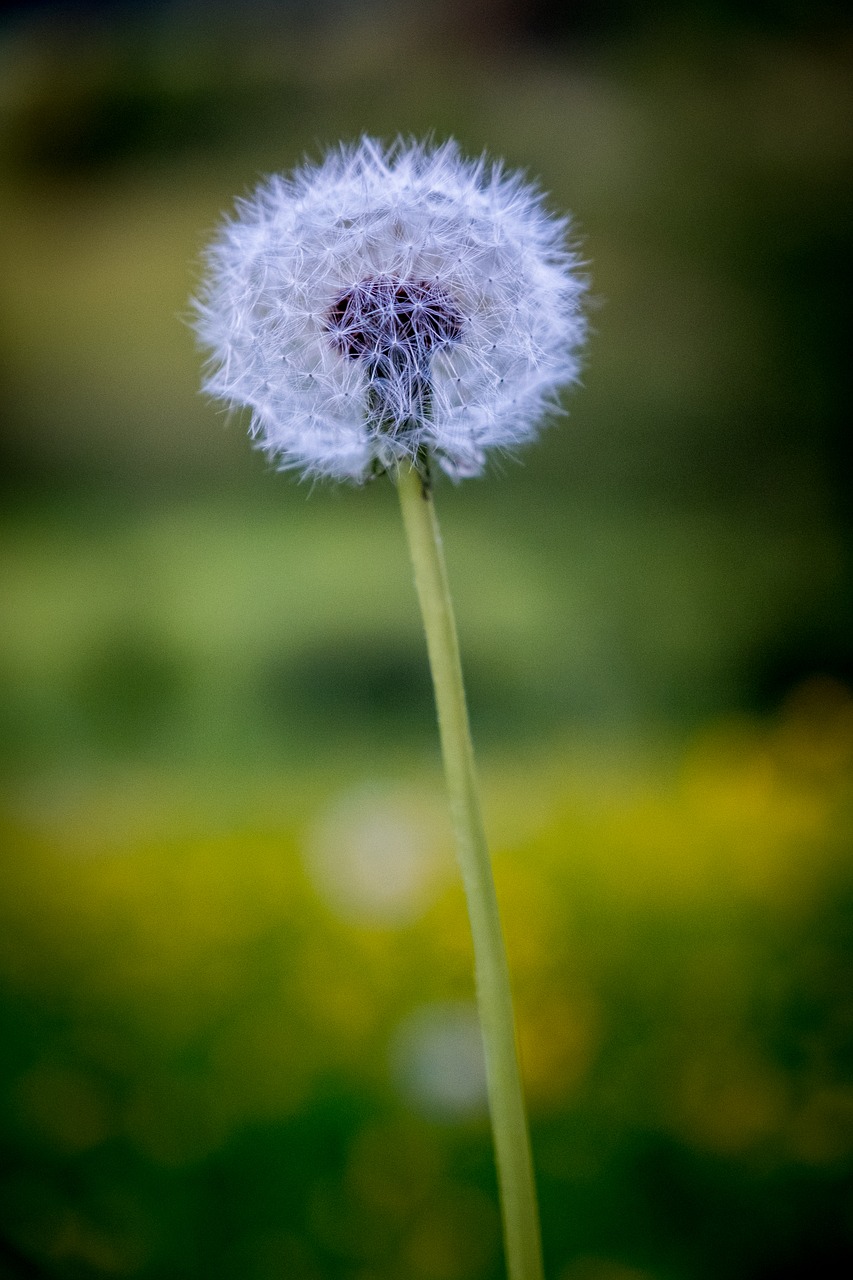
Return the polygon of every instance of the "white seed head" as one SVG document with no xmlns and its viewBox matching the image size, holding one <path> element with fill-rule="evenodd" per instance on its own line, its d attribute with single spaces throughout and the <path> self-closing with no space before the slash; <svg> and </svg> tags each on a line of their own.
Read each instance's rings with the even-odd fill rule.
<svg viewBox="0 0 853 1280">
<path fill-rule="evenodd" d="M 481 472 L 488 448 L 511 448 L 531 437 L 561 388 L 576 379 L 585 323 L 580 307 L 586 284 L 567 240 L 568 220 L 549 215 L 537 190 L 496 163 L 464 160 L 453 141 L 439 146 L 398 142 L 387 148 L 367 137 L 287 176 L 273 176 L 238 206 L 207 252 L 207 276 L 195 305 L 195 326 L 209 357 L 204 389 L 232 406 L 252 409 L 251 432 L 281 466 L 316 476 L 360 480 L 376 469 L 431 455 L 455 478 Z"/>
</svg>

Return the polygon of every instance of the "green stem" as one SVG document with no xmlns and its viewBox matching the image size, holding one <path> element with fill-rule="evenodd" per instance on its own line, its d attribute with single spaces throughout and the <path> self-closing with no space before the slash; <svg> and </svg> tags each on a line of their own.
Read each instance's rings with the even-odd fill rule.
<svg viewBox="0 0 853 1280">
<path fill-rule="evenodd" d="M 479 801 L 457 636 L 441 541 L 430 491 L 416 468 L 400 468 L 397 485 L 426 635 L 436 701 L 443 756 L 459 862 L 464 883 L 473 938 L 478 1005 L 484 1046 L 490 1107 L 502 1210 L 509 1280 L 543 1280 L 539 1224 L 527 1122 L 518 1057 L 507 960 L 491 866 Z"/>
</svg>

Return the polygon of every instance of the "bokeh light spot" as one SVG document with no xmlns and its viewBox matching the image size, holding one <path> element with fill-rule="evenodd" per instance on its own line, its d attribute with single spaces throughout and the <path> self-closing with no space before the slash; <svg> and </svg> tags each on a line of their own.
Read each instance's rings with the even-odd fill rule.
<svg viewBox="0 0 853 1280">
<path fill-rule="evenodd" d="M 485 1066 L 480 1029 L 474 1004 L 449 1002 L 421 1007 L 410 1014 L 397 1029 L 392 1046 L 392 1064 L 395 1077 L 404 1095 L 426 1114 L 447 1118 L 484 1114 L 487 1103 Z"/>
<path fill-rule="evenodd" d="M 320 894 L 343 918 L 363 923 L 401 925 L 424 913 L 436 894 L 447 859 L 436 839 L 436 813 L 423 796 L 374 782 L 344 793 L 323 813 L 306 840 L 305 857 L 309 875 Z"/>
</svg>

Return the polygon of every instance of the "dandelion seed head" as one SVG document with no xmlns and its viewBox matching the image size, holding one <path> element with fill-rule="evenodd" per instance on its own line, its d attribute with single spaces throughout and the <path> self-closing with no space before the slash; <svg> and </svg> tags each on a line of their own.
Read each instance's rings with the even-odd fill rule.
<svg viewBox="0 0 853 1280">
<path fill-rule="evenodd" d="M 557 391 L 576 380 L 586 324 L 580 307 L 586 284 L 567 239 L 568 223 L 546 212 L 540 192 L 499 164 L 465 160 L 453 141 L 439 146 L 398 142 L 387 148 L 367 137 L 287 176 L 272 176 L 236 208 L 207 252 L 205 281 L 194 306 L 198 338 L 209 353 L 205 389 L 231 406 L 251 409 L 251 433 L 279 465 L 311 475 L 360 481 L 378 466 L 391 467 L 428 453 L 454 478 L 482 472 L 488 450 L 513 448 L 535 434 L 546 411 L 557 406 Z"/>
</svg>

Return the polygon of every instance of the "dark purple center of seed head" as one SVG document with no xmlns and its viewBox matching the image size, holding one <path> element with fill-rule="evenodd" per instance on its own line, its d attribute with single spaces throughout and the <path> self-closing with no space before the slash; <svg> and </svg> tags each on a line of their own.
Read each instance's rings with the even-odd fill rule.
<svg viewBox="0 0 853 1280">
<path fill-rule="evenodd" d="M 423 280 L 403 280 L 390 276 L 379 276 L 363 280 L 340 295 L 327 312 L 327 324 L 334 344 L 340 352 L 354 359 L 381 360 L 391 356 L 394 366 L 418 364 L 424 356 L 459 339 L 463 329 L 463 317 L 446 291 L 434 282 Z"/>
</svg>

